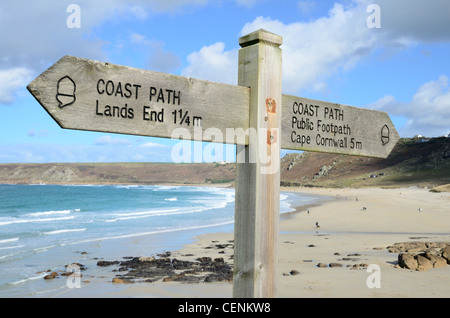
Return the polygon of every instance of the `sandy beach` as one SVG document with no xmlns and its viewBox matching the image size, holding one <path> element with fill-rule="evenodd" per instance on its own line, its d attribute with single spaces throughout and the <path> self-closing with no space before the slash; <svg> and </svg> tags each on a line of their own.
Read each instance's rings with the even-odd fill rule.
<svg viewBox="0 0 450 318">
<path fill-rule="evenodd" d="M 280 231 L 278 246 L 278 279 L 277 298 L 328 298 L 341 297 L 364 298 L 403 298 L 408 297 L 431 298 L 450 297 L 450 266 L 422 271 L 398 268 L 397 263 L 398 253 L 389 253 L 387 247 L 399 242 L 421 241 L 428 242 L 450 241 L 450 192 L 433 193 L 426 189 L 414 188 L 390 189 L 348 189 L 290 188 L 285 190 L 328 196 L 336 199 L 314 207 L 309 207 L 309 213 L 301 207 L 291 216 L 280 221 L 279 227 Z M 126 284 L 109 291 L 107 297 L 232 297 L 232 283 L 204 283 L 192 284 L 158 281 L 154 283 Z M 198 257 L 207 256 L 214 258 L 221 257 L 232 264 L 233 249 L 222 249 L 206 248 L 233 241 L 233 233 L 211 233 L 197 237 L 196 241 L 181 250 L 172 252 L 172 258 L 192 260 Z M 317 267 L 319 263 L 340 263 L 343 267 Z M 376 271 L 368 271 L 367 265 L 375 264 Z M 316 229 L 316 221 L 321 227 Z M 355 265 L 364 263 L 366 267 Z"/>
<path fill-rule="evenodd" d="M 387 247 L 400 242 L 450 242 L 450 192 L 433 193 L 426 189 L 413 187 L 397 189 L 335 189 L 313 188 L 288 188 L 283 190 L 326 196 L 332 199 L 315 206 L 298 207 L 296 212 L 282 218 L 279 224 L 277 290 L 277 298 L 450 298 L 450 265 L 440 268 L 434 268 L 423 271 L 398 268 L 398 253 L 390 253 Z M 117 284 L 111 282 L 112 269 L 102 268 L 83 288 L 65 291 L 52 297 L 173 298 L 232 298 L 232 282 L 195 283 L 165 282 L 161 280 L 151 283 Z M 200 257 L 223 258 L 226 263 L 233 264 L 233 233 L 212 233 L 197 236 L 195 241 L 179 250 L 171 251 L 171 258 L 193 261 Z M 339 263 L 341 267 L 330 267 L 329 263 Z M 326 264 L 326 267 L 318 267 L 319 263 Z M 321 227 L 316 229 L 316 221 Z M 226 245 L 220 249 L 217 245 Z"/>
</svg>

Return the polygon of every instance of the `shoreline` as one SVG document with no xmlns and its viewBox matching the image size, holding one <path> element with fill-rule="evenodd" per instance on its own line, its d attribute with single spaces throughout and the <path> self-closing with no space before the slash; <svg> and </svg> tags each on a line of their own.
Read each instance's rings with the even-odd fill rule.
<svg viewBox="0 0 450 318">
<path fill-rule="evenodd" d="M 29 297 L 139 297 L 165 297 L 165 291 L 153 292 L 142 294 L 138 291 L 137 294 L 121 296 L 121 291 L 131 287 L 139 289 L 149 285 L 148 283 L 137 283 L 132 286 L 112 283 L 112 279 L 120 273 L 114 272 L 118 267 L 97 268 L 96 261 L 123 261 L 128 257 L 150 257 L 170 252 L 178 259 L 186 259 L 185 254 L 193 254 L 193 257 L 188 257 L 188 261 L 195 261 L 201 253 L 181 253 L 185 246 L 195 244 L 199 236 L 215 235 L 215 233 L 223 233 L 230 236 L 233 241 L 233 235 L 234 223 L 211 227 L 181 230 L 174 233 L 151 235 L 134 237 L 117 240 L 107 240 L 100 242 L 90 242 L 76 246 L 79 251 L 87 251 L 86 255 L 72 261 L 85 265 L 89 270 L 81 273 L 86 278 L 82 278 L 82 282 L 87 282 L 79 289 L 68 289 L 62 286 L 53 291 L 29 295 Z M 288 197 L 287 201 L 290 205 L 289 210 L 295 210 L 281 213 L 282 218 L 291 217 L 300 203 L 300 207 L 307 207 L 301 203 L 304 198 L 297 199 L 292 191 L 281 191 L 294 197 Z M 315 203 L 314 206 L 321 203 L 319 201 L 330 199 L 310 194 Z M 170 287 L 169 283 L 164 283 L 160 288 Z M 225 256 L 218 253 L 213 259 Z M 173 283 L 175 288 L 181 283 Z M 203 296 L 209 298 L 209 292 Z M 161 246 L 155 250 L 154 246 Z M 148 247 L 152 247 L 153 254 Z M 190 284 L 181 284 L 185 287 Z M 59 271 L 63 270 L 60 265 Z M 205 251 L 209 253 L 213 250 Z"/>
<path fill-rule="evenodd" d="M 416 187 L 391 189 L 370 188 L 361 189 L 295 188 L 281 188 L 281 192 L 297 192 L 308 195 L 327 196 L 328 200 L 310 205 L 293 206 L 295 210 L 280 218 L 278 245 L 279 263 L 277 273 L 278 297 L 283 298 L 357 298 L 450 297 L 450 267 L 419 271 L 396 268 L 398 254 L 388 252 L 387 247 L 398 242 L 433 241 L 450 241 L 450 193 L 434 193 Z M 115 274 L 113 268 L 96 269 L 87 288 L 69 289 L 43 297 L 48 297 L 175 298 L 232 298 L 232 282 L 194 283 L 165 282 L 161 280 L 151 283 L 117 284 L 110 281 Z M 232 231 L 224 232 L 219 228 L 214 228 L 207 233 L 200 234 L 190 233 L 193 237 L 179 249 L 171 251 L 171 258 L 192 261 L 199 257 L 222 258 L 231 265 L 233 251 L 210 248 L 215 244 L 226 244 L 234 239 Z M 353 267 L 364 263 L 377 265 L 381 275 L 381 288 L 369 288 L 367 267 Z M 341 263 L 342 267 L 318 268 L 319 264 Z M 315 222 L 319 222 L 320 226 L 316 233 Z M 103 255 L 104 260 L 112 260 L 107 255 Z M 151 256 L 143 254 L 122 256 Z M 417 210 L 420 205 L 424 212 Z M 133 240 L 135 245 L 141 240 Z"/>
<path fill-rule="evenodd" d="M 450 193 L 432 193 L 427 190 L 414 187 L 394 189 L 327 189 L 295 188 L 296 191 L 307 194 L 322 195 L 337 198 L 310 208 L 310 214 L 304 213 L 306 207 L 300 206 L 287 218 L 281 220 L 279 225 L 278 252 L 279 263 L 277 277 L 278 290 L 277 297 L 282 298 L 431 298 L 450 297 L 450 264 L 444 268 L 434 268 L 424 271 L 396 268 L 398 253 L 390 253 L 386 248 L 398 242 L 437 241 L 450 242 Z M 186 284 L 157 282 L 149 285 L 133 284 L 110 296 L 117 297 L 148 297 L 153 294 L 162 297 L 215 297 L 228 298 L 232 297 L 232 283 L 214 283 Z M 192 254 L 196 256 L 210 255 L 212 258 L 218 255 L 206 248 L 214 242 L 223 243 L 233 239 L 233 233 L 211 233 L 198 236 L 192 244 L 187 244 L 183 249 L 173 252 L 174 257 Z M 371 274 L 362 264 L 378 266 L 380 277 L 380 288 L 370 287 L 369 279 Z M 329 264 L 340 263 L 342 267 L 318 267 L 319 263 Z M 321 227 L 317 233 L 314 225 L 317 219 Z M 419 205 L 423 208 L 423 213 L 417 210 Z M 362 206 L 367 206 L 367 210 L 362 210 Z"/>
</svg>

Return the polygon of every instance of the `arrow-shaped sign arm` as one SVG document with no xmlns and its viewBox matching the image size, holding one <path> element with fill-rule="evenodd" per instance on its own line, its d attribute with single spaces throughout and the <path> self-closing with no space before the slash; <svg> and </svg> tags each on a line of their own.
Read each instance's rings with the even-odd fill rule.
<svg viewBox="0 0 450 318">
<path fill-rule="evenodd" d="M 392 150 L 400 137 L 387 113 L 378 111 L 298 97 L 283 94 L 282 148 L 289 149 L 332 153 L 382 158 L 386 158 Z"/>
<path fill-rule="evenodd" d="M 218 83 L 106 63 L 69 56 L 64 56 L 30 83 L 27 88 L 61 128 L 168 138 L 218 142 L 223 143 L 248 143 L 248 138 L 235 140 L 226 137 L 227 129 L 231 131 L 246 130 L 249 124 L 249 102 L 250 88 Z"/>
</svg>

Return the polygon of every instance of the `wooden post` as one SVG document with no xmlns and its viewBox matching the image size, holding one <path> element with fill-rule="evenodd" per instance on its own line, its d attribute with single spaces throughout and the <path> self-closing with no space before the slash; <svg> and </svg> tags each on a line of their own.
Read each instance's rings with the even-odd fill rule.
<svg viewBox="0 0 450 318">
<path fill-rule="evenodd" d="M 280 173 L 280 137 L 282 93 L 282 56 L 280 47 L 283 38 L 262 29 L 238 39 L 240 46 L 238 79 L 239 85 L 250 87 L 249 136 L 249 142 L 247 146 L 237 146 L 236 198 L 235 202 L 235 242 L 233 296 L 239 298 L 276 297 L 277 253 L 278 221 L 279 217 Z"/>
</svg>

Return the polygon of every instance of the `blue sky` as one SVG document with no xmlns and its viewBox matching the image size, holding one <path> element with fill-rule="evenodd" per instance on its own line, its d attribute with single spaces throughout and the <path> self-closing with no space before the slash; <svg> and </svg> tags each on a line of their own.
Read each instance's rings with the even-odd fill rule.
<svg viewBox="0 0 450 318">
<path fill-rule="evenodd" d="M 283 93 L 310 98 L 384 111 L 388 113 L 402 137 L 410 137 L 415 135 L 438 136 L 450 133 L 450 18 L 450 2 L 446 0 L 366 0 L 327 1 L 263 0 L 113 0 L 105 1 L 69 0 L 13 1 L 8 0 L 0 2 L 0 163 L 17 162 L 81 162 L 172 161 L 171 152 L 177 141 L 147 137 L 120 135 L 61 129 L 25 88 L 33 79 L 66 54 L 123 65 L 231 84 L 237 84 L 237 58 L 239 37 L 261 28 L 283 36 Z M 79 7 L 79 28 L 68 28 L 67 19 L 75 12 L 67 9 L 71 3 Z M 372 3 L 379 7 L 379 20 L 373 20 L 375 11 L 368 9 Z M 368 20 L 379 23 L 378 27 L 369 27 Z"/>
</svg>

